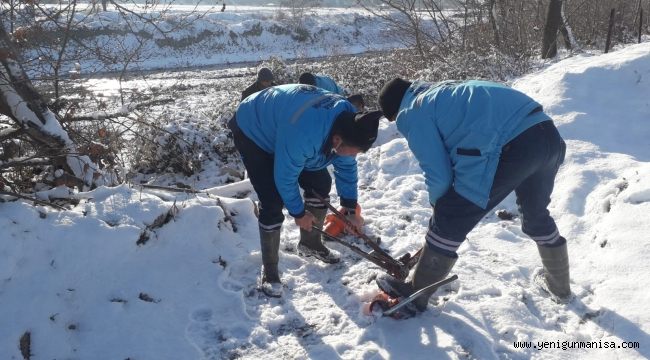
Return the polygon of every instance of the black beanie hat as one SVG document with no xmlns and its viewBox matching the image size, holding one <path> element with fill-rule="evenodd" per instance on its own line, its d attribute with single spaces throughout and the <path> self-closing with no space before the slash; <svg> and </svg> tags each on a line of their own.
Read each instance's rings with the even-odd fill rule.
<svg viewBox="0 0 650 360">
<path fill-rule="evenodd" d="M 385 84 L 381 90 L 378 98 L 378 102 L 386 118 L 390 121 L 399 111 L 399 107 L 405 93 L 412 83 L 400 78 L 395 78 Z"/>
<path fill-rule="evenodd" d="M 354 94 L 348 97 L 347 98 L 348 101 L 354 104 L 355 102 L 360 104 L 365 105 L 365 102 L 362 94 Z"/>
<path fill-rule="evenodd" d="M 340 136 L 346 144 L 359 147 L 364 153 L 370 148 L 377 138 L 378 128 L 380 119 L 383 115 L 381 111 L 361 112 L 354 113 L 347 111 L 343 111 L 336 119 L 333 129 L 332 134 Z"/>
<path fill-rule="evenodd" d="M 273 81 L 274 79 L 273 73 L 272 72 L 269 68 L 263 67 L 258 72 L 258 73 L 257 77 L 258 81 Z"/>
<path fill-rule="evenodd" d="M 316 84 L 316 80 L 315 76 L 311 73 L 307 72 L 303 73 L 302 73 L 299 78 L 299 83 L 302 84 L 312 85 L 315 86 Z"/>
</svg>

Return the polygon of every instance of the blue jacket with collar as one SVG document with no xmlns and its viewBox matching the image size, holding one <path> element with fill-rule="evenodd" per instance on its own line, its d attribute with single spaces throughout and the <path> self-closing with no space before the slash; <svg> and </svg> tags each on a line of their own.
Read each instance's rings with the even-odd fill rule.
<svg viewBox="0 0 650 360">
<path fill-rule="evenodd" d="M 272 87 L 254 94 L 243 100 L 236 112 L 236 121 L 243 133 L 265 151 L 274 155 L 274 180 L 278 191 L 291 216 L 300 217 L 304 215 L 304 204 L 299 192 L 298 177 L 303 170 L 311 171 L 320 170 L 333 163 L 337 191 L 342 200 L 357 204 L 357 164 L 354 156 L 339 156 L 331 152 L 331 143 L 330 134 L 332 126 L 338 115 L 344 111 L 355 112 L 354 108 L 344 97 L 310 85 L 290 84 Z"/>
<path fill-rule="evenodd" d="M 342 88 L 331 78 L 327 76 L 323 75 L 314 75 L 316 82 L 316 86 L 329 91 L 343 96 L 347 96 L 346 91 Z"/>
<path fill-rule="evenodd" d="M 408 89 L 402 99 L 396 120 L 398 130 L 402 133 L 424 172 L 430 203 L 435 205 L 436 201 L 453 186 L 456 192 L 481 208 L 486 208 L 502 148 L 508 142 L 525 130 L 537 123 L 550 119 L 541 109 L 541 105 L 523 93 L 501 84 L 485 81 L 471 80 L 460 82 L 450 81 L 438 83 L 415 82 Z"/>
</svg>

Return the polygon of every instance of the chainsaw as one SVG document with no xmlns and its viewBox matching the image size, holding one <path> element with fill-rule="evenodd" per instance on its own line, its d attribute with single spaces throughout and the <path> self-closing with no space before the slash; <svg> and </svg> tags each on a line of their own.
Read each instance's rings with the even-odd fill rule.
<svg viewBox="0 0 650 360">
<path fill-rule="evenodd" d="M 405 297 L 394 297 L 382 290 L 368 303 L 364 306 L 363 311 L 365 315 L 372 315 L 379 311 L 381 315 L 391 317 L 395 319 L 405 319 L 416 315 L 416 310 L 410 304 L 422 295 L 430 291 L 435 291 L 440 287 L 453 281 L 459 278 L 456 274 L 447 278 L 424 287 L 415 292 L 409 296 Z"/>
<path fill-rule="evenodd" d="M 378 244 L 360 231 L 356 233 L 373 251 L 367 252 L 356 246 L 351 244 L 332 234 L 343 232 L 340 228 L 333 231 L 325 231 L 312 225 L 313 230 L 318 232 L 329 239 L 349 249 L 360 256 L 375 264 L 392 276 L 399 280 L 403 280 L 408 276 L 409 272 L 417 263 L 422 252 L 421 248 L 414 254 L 407 253 L 396 259 L 380 248 Z M 404 298 L 394 297 L 382 291 L 364 306 L 364 314 L 371 315 L 379 310 L 383 316 L 387 316 L 396 319 L 404 319 L 416 315 L 412 306 L 408 306 L 421 295 L 438 288 L 457 279 L 457 274 L 450 277 L 429 285 Z M 336 219 L 350 228 L 355 228 L 342 212 L 338 210 L 316 192 L 312 192 L 320 201 L 331 210 Z M 355 216 L 360 219 L 360 209 L 357 205 Z"/>
<path fill-rule="evenodd" d="M 342 245 L 362 257 L 375 264 L 397 279 L 403 280 L 407 277 L 410 270 L 418 261 L 421 249 L 413 255 L 407 253 L 396 260 L 385 251 L 373 240 L 362 232 L 356 233 L 373 251 L 366 252 L 358 247 L 347 242 L 340 238 L 318 228 L 312 227 L 313 229 L 329 239 Z M 325 199 L 314 191 L 313 193 L 320 202 L 329 208 L 338 219 L 350 228 L 354 228 L 354 225 L 338 210 Z"/>
</svg>

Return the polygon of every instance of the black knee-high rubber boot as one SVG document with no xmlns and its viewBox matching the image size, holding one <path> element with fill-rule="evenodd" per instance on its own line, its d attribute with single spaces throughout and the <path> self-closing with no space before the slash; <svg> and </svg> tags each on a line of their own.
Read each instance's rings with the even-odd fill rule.
<svg viewBox="0 0 650 360">
<path fill-rule="evenodd" d="M 538 249 L 544 269 L 543 276 L 543 280 L 540 285 L 547 291 L 554 296 L 555 300 L 561 303 L 566 303 L 571 299 L 570 278 L 569 264 L 567 244 L 565 239 L 561 238 L 562 245 L 549 247 L 538 245 Z"/>
<path fill-rule="evenodd" d="M 395 297 L 407 297 L 422 288 L 446 278 L 456 262 L 457 258 L 444 255 L 434 250 L 430 244 L 426 242 L 423 248 L 418 262 L 415 267 L 411 281 L 406 282 L 402 282 L 390 276 L 382 276 L 377 278 L 376 283 L 382 290 Z M 437 290 L 435 289 L 419 296 L 413 303 L 418 311 L 425 311 L 430 297 Z"/>
<path fill-rule="evenodd" d="M 298 246 L 298 252 L 302 255 L 308 257 L 312 256 L 326 263 L 332 264 L 340 262 L 340 257 L 334 251 L 330 251 L 323 243 L 321 234 L 313 230 L 309 232 L 302 229 L 300 229 L 300 240 Z M 327 209 L 311 207 L 306 205 L 305 210 L 311 212 L 314 216 L 316 220 L 314 226 L 322 230 Z"/>
<path fill-rule="evenodd" d="M 260 241 L 263 265 L 260 280 L 260 290 L 270 297 L 282 297 L 282 285 L 278 269 L 280 236 L 281 229 L 266 231 L 261 228 L 259 229 L 260 237 Z"/>
</svg>

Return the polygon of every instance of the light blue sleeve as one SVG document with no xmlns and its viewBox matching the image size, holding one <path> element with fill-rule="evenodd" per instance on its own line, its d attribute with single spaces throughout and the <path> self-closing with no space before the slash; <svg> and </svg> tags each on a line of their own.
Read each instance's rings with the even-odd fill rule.
<svg viewBox="0 0 650 360">
<path fill-rule="evenodd" d="M 305 141 L 305 136 L 281 136 L 278 134 L 275 150 L 274 169 L 274 178 L 277 189 L 290 215 L 298 218 L 303 216 L 305 211 L 303 200 L 300 194 L 298 179 L 300 174 L 304 168 L 306 160 L 313 156 L 313 150 Z"/>
<path fill-rule="evenodd" d="M 434 123 L 430 118 L 423 121 L 419 121 L 417 126 L 413 126 L 406 137 L 411 150 L 417 159 L 425 177 L 425 183 L 428 189 L 430 202 L 433 206 L 439 198 L 446 193 L 451 186 L 453 181 L 453 172 L 450 157 L 446 149 L 438 131 Z"/>
<path fill-rule="evenodd" d="M 347 92 L 341 87 L 331 78 L 329 76 L 321 75 L 316 75 L 316 86 L 337 94 L 344 96 L 347 96 Z"/>
<path fill-rule="evenodd" d="M 346 96 L 346 97 L 349 96 L 348 92 L 338 84 L 339 83 L 334 82 L 337 89 L 337 91 L 336 91 L 339 95 Z"/>
<path fill-rule="evenodd" d="M 355 206 L 358 198 L 358 190 L 357 186 L 358 182 L 357 166 L 356 157 L 352 156 L 336 156 L 332 163 L 334 167 L 335 183 L 338 195 L 342 200 L 343 206 L 351 207 L 351 202 L 355 202 Z"/>
</svg>

